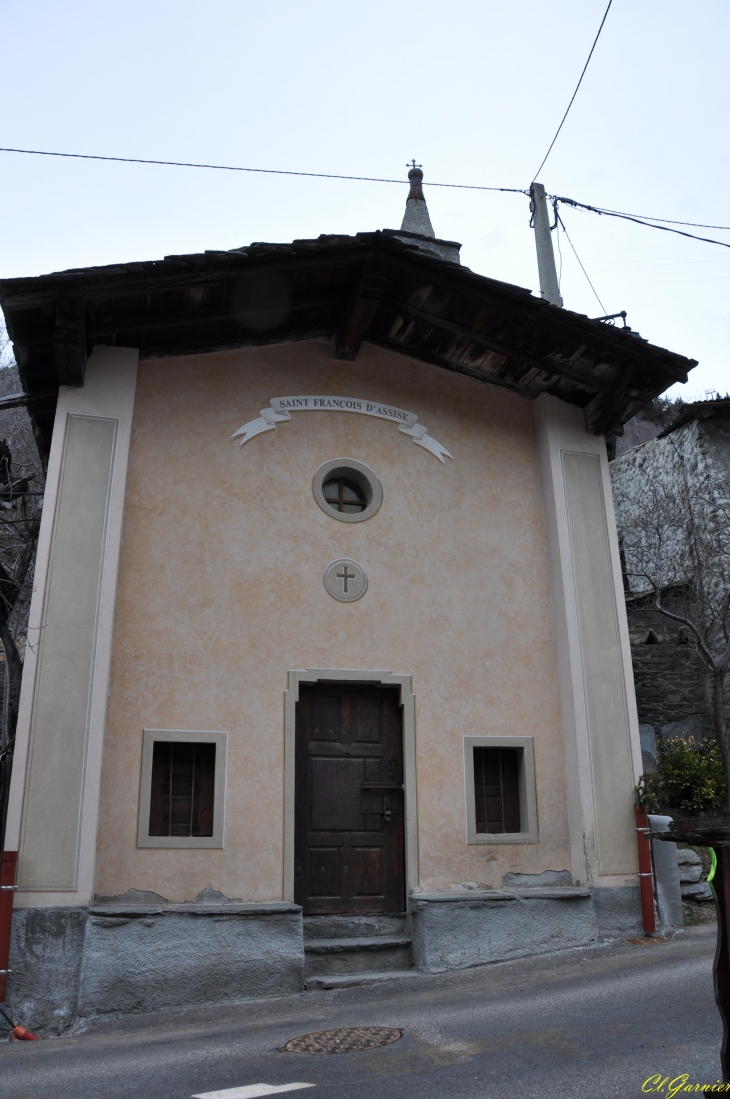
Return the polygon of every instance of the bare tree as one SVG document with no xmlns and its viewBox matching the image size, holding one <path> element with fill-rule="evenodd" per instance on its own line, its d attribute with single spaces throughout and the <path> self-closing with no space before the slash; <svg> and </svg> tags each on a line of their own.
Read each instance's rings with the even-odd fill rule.
<svg viewBox="0 0 730 1099">
<path fill-rule="evenodd" d="M 0 848 L 3 844 L 24 656 L 27 641 L 26 631 L 43 497 L 44 474 L 35 444 L 30 420 L 24 407 L 0 410 L 0 643 L 3 655 L 2 706 L 0 713 Z M 0 401 L 19 392 L 21 387 L 7 336 L 0 332 Z"/>
<path fill-rule="evenodd" d="M 711 681 L 714 732 L 722 755 L 728 787 L 727 806 L 730 811 L 730 739 L 728 733 L 728 673 L 730 666 L 730 475 L 724 470 L 696 460 L 688 470 L 687 458 L 673 445 L 662 448 L 663 463 L 653 460 L 649 452 L 645 465 L 635 464 L 628 476 L 617 470 L 613 480 L 615 505 L 627 576 L 632 592 L 647 592 L 658 612 L 679 626 L 708 669 Z"/>
</svg>

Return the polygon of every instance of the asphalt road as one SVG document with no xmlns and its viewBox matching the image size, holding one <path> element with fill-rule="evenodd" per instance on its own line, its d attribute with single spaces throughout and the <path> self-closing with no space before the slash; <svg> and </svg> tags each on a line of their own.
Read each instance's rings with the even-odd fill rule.
<svg viewBox="0 0 730 1099">
<path fill-rule="evenodd" d="M 718 1082 L 721 1027 L 713 996 L 711 970 L 715 938 L 714 926 L 691 928 L 665 945 L 635 946 L 625 943 L 550 957 L 502 964 L 438 977 L 417 976 L 379 986 L 311 993 L 217 1009 L 165 1013 L 132 1021 L 109 1021 L 72 1036 L 31 1043 L 0 1044 L 0 1097 L 12 1099 L 188 1099 L 192 1095 L 255 1084 L 282 1085 L 297 1082 L 315 1086 L 290 1093 L 320 1099 L 445 1099 L 452 1096 L 468 1099 L 568 1099 L 637 1099 L 648 1076 L 674 1077 L 686 1073 L 693 1084 Z M 403 1038 L 390 1045 L 365 1052 L 333 1055 L 305 1055 L 280 1052 L 279 1047 L 299 1034 L 345 1026 L 404 1027 Z"/>
</svg>

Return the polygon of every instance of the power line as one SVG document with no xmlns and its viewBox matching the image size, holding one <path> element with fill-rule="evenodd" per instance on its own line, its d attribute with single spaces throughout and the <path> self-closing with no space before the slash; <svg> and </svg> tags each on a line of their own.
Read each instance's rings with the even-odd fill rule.
<svg viewBox="0 0 730 1099">
<path fill-rule="evenodd" d="M 596 46 L 613 0 L 609 0 L 607 7 L 585 64 L 580 77 L 567 108 L 553 139 L 539 167 L 532 178 L 534 182 L 547 160 L 557 139 L 570 110 L 578 92 Z"/>
<path fill-rule="evenodd" d="M 605 315 L 607 312 L 606 308 L 600 298 L 574 246 L 565 226 L 556 209 L 556 225 L 559 224 L 562 228 L 568 242 L 594 294 Z"/>
<path fill-rule="evenodd" d="M 675 228 L 671 228 L 668 224 L 660 224 L 637 215 L 632 215 L 594 206 L 576 201 L 562 196 L 549 196 L 559 202 L 580 209 L 606 216 L 615 217 L 660 230 L 673 233 L 687 238 L 718 245 L 730 249 L 730 243 L 712 238 L 706 238 L 695 234 L 691 234 Z M 681 224 L 691 224 L 689 223 L 677 223 Z"/>
<path fill-rule="evenodd" d="M 312 178 L 385 183 L 403 186 L 405 181 L 399 179 L 298 171 L 299 170 L 270 169 L 192 162 L 171 161 L 159 159 L 123 157 L 4 147 L 0 147 L 0 152 L 71 159 L 216 170 Z M 579 202 L 563 196 L 548 196 L 575 208 L 603 215 L 621 218 L 654 228 L 675 233 L 693 239 L 730 248 L 728 243 L 669 228 L 669 225 L 684 225 L 730 231 L 730 226 L 711 225 L 630 214 Z M 486 192 L 497 192 L 530 195 L 528 189 L 428 181 L 427 186 L 454 189 L 467 189 Z"/>
<path fill-rule="evenodd" d="M 559 256 L 558 286 L 559 295 L 560 294 L 563 268 L 563 261 L 562 250 L 560 242 L 560 230 L 559 219 L 557 216 L 557 208 L 555 209 L 556 217 L 555 229 L 556 231 L 556 240 Z"/>
<path fill-rule="evenodd" d="M 611 209 L 597 208 L 602 212 L 618 216 L 638 218 L 650 222 L 662 222 L 668 224 L 680 225 L 711 229 L 730 231 L 730 226 L 716 225 L 692 222 L 673 219 L 669 219 L 647 215 L 629 214 Z"/>
<path fill-rule="evenodd" d="M 110 156 L 52 151 L 0 147 L 0 152 L 112 162 L 168 166 L 265 174 L 274 174 L 315 178 L 375 182 L 404 185 L 403 179 L 395 179 L 290 170 L 256 168 L 205 163 L 170 161 L 165 160 Z M 525 189 L 435 182 L 430 181 L 427 186 L 436 187 L 529 194 Z"/>
</svg>

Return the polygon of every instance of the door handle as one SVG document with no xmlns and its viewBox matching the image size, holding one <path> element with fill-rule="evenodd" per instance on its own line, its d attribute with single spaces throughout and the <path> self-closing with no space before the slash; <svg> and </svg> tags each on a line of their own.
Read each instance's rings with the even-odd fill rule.
<svg viewBox="0 0 730 1099">
<path fill-rule="evenodd" d="M 384 818 L 386 822 L 391 820 L 392 813 L 391 809 L 390 796 L 386 793 L 383 800 L 384 802 Z"/>
</svg>

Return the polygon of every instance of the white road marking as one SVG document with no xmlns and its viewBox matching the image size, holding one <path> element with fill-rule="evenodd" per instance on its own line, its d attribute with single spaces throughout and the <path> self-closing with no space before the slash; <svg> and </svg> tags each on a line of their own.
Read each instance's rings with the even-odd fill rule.
<svg viewBox="0 0 730 1099">
<path fill-rule="evenodd" d="M 289 1084 L 273 1085 L 261 1083 L 203 1093 L 193 1096 L 192 1099 L 250 1099 L 316 1086 L 312 1084 L 299 1082 L 287 1083 Z"/>
</svg>

